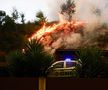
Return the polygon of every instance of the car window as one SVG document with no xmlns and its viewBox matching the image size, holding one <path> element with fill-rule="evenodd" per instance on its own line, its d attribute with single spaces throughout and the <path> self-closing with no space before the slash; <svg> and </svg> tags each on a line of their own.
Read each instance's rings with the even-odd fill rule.
<svg viewBox="0 0 108 90">
<path fill-rule="evenodd" d="M 58 63 L 56 63 L 56 64 L 52 66 L 55 68 L 63 68 L 64 67 L 64 63 L 62 62 Z"/>
<path fill-rule="evenodd" d="M 67 68 L 75 66 L 77 64 L 74 62 L 66 62 L 66 66 Z"/>
</svg>

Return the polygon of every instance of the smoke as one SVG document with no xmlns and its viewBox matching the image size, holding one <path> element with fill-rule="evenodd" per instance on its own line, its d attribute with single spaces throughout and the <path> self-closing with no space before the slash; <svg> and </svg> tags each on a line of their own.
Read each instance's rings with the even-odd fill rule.
<svg viewBox="0 0 108 90">
<path fill-rule="evenodd" d="M 88 23 L 94 23 L 99 21 L 101 23 L 105 22 L 108 23 L 108 11 L 107 13 L 108 9 L 108 0 L 75 0 L 76 2 L 76 18 L 81 19 L 79 20 L 83 20 Z"/>
<path fill-rule="evenodd" d="M 66 1 L 64 0 L 45 0 L 45 2 L 47 9 L 46 10 L 48 11 L 46 11 L 48 19 L 51 21 L 59 20 L 59 16 L 58 15 L 60 11 L 60 6 Z"/>
<path fill-rule="evenodd" d="M 108 49 L 108 36 L 107 38 L 108 32 L 108 0 L 75 0 L 76 4 L 76 13 L 74 17 L 78 19 L 79 20 L 83 21 L 87 24 L 86 25 L 84 33 L 83 42 L 84 46 L 94 46 L 92 45 L 96 46 L 96 45 L 100 47 L 102 48 L 100 49 Z"/>
<path fill-rule="evenodd" d="M 99 23 L 97 22 L 104 23 L 108 23 L 108 0 L 74 0 L 75 2 L 76 7 L 76 11 L 75 18 L 80 19 L 78 20 L 82 20 L 88 23 Z M 56 19 L 58 12 L 59 14 L 60 10 L 61 5 L 67 0 L 50 0 L 48 3 L 50 13 L 53 18 L 55 17 Z"/>
<path fill-rule="evenodd" d="M 74 0 L 75 2 L 76 8 L 76 12 L 74 16 L 74 18 L 79 19 L 77 20 L 81 20 L 85 22 L 90 24 L 90 23 L 94 24 L 92 23 L 99 23 L 97 22 L 104 23 L 108 23 L 108 0 Z M 48 12 L 50 21 L 51 20 L 55 20 L 59 19 L 58 14 L 61 10 L 60 6 L 61 8 L 61 5 L 67 0 L 46 0 L 45 2 L 48 9 L 47 8 Z"/>
<path fill-rule="evenodd" d="M 108 49 L 108 0 L 74 0 L 75 2 L 76 7 L 76 11 L 73 17 L 73 20 L 79 20 L 85 23 L 85 27 L 84 28 L 80 28 L 80 33 L 78 32 L 71 32 L 71 33 L 66 35 L 65 31 L 63 35 L 61 35 L 56 33 L 50 36 L 56 37 L 56 38 L 53 43 L 48 47 L 44 47 L 48 50 L 51 50 L 52 54 L 56 49 L 60 48 L 73 49 L 74 49 L 82 47 L 93 46 L 100 47 L 98 48 L 104 49 Z M 54 21 L 58 20 L 58 14 L 60 11 L 60 6 L 66 1 L 64 0 L 46 0 L 47 2 L 49 13 L 50 18 Z"/>
</svg>

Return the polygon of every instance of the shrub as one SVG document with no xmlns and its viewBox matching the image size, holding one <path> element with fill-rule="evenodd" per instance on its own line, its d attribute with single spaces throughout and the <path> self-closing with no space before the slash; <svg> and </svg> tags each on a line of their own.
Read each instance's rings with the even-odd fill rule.
<svg viewBox="0 0 108 90">
<path fill-rule="evenodd" d="M 103 65 L 104 65 L 102 60 L 101 57 L 101 53 L 99 49 L 98 48 L 88 47 L 86 48 L 84 48 L 80 49 L 78 53 L 77 54 L 81 60 L 82 62 L 82 68 L 80 72 L 79 71 L 80 77 L 84 77 L 89 78 L 98 77 L 100 74 L 101 76 L 101 74 L 103 71 Z"/>
<path fill-rule="evenodd" d="M 25 52 L 23 53 L 19 51 L 12 52 L 12 53 L 7 56 L 7 57 L 9 64 L 9 70 L 13 76 L 34 76 L 32 77 L 37 76 L 45 76 L 46 74 L 45 72 L 47 68 L 48 68 L 51 63 L 53 59 L 53 56 L 49 55 L 48 53 L 44 51 L 44 46 L 37 40 L 32 40 L 26 44 L 25 48 Z"/>
</svg>

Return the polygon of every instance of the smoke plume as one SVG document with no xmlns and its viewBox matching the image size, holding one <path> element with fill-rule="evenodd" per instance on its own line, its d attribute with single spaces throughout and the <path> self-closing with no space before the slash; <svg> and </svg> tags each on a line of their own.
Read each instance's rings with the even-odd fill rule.
<svg viewBox="0 0 108 90">
<path fill-rule="evenodd" d="M 103 49 L 108 49 L 108 35 L 107 37 L 108 33 L 108 0 L 74 0 L 75 2 L 76 8 L 76 12 L 74 16 L 74 19 L 80 20 L 84 22 L 85 22 L 85 29 L 83 30 L 84 32 L 84 36 L 82 37 L 79 35 L 75 35 L 77 34 L 73 35 L 74 34 L 71 35 L 72 37 L 68 37 L 65 38 L 65 42 L 64 44 L 66 44 L 67 42 L 67 48 L 70 48 L 69 45 L 72 47 L 73 46 L 74 48 L 81 45 L 79 45 L 82 41 L 83 46 L 98 46 L 102 48 Z M 53 17 L 57 17 L 58 12 L 60 11 L 60 6 L 66 1 L 64 0 L 54 0 L 54 1 L 52 0 L 55 5 L 54 5 L 55 7 L 50 11 L 56 13 L 56 15 L 54 14 L 50 15 Z M 60 4 L 56 4 L 55 2 L 59 3 Z M 73 39 L 73 36 L 75 36 L 74 37 Z M 60 39 L 59 42 L 60 44 Z M 79 40 L 79 36 L 80 38 Z M 63 42 L 61 43 L 63 44 Z M 68 43 L 69 41 L 70 43 Z M 71 43 L 71 45 L 69 44 Z"/>
<path fill-rule="evenodd" d="M 56 49 L 60 48 L 73 49 L 84 47 L 90 46 L 94 46 L 98 47 L 102 49 L 108 49 L 108 0 L 74 0 L 75 2 L 76 7 L 76 11 L 74 15 L 72 20 L 79 20 L 85 23 L 85 24 L 84 28 L 79 28 L 80 32 L 72 32 L 68 34 L 67 35 L 64 31 L 61 36 L 61 32 L 51 34 L 51 36 L 54 39 L 52 43 L 50 42 L 50 39 L 48 35 L 47 39 L 49 38 L 48 44 L 49 42 L 51 45 L 45 47 L 46 50 L 51 50 L 52 54 Z M 59 15 L 57 14 L 61 11 L 60 10 L 61 5 L 67 0 L 46 0 L 47 4 L 49 8 L 49 15 L 52 20 L 55 21 L 57 20 Z M 68 31 L 67 29 L 63 29 L 66 31 L 66 30 Z"/>
<path fill-rule="evenodd" d="M 83 44 L 90 45 L 88 46 L 92 45 L 101 47 L 101 49 L 108 49 L 108 35 L 107 37 L 108 33 L 108 0 L 75 0 L 76 2 L 76 11 L 75 18 L 79 19 L 80 20 L 85 22 L 86 24 L 86 25 L 84 33 L 85 32 L 83 39 L 84 37 L 83 42 L 84 40 Z"/>
</svg>

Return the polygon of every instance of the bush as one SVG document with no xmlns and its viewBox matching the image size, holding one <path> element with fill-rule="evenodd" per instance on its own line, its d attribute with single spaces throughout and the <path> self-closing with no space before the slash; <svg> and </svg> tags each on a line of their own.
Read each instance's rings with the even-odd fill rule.
<svg viewBox="0 0 108 90">
<path fill-rule="evenodd" d="M 101 58 L 101 53 L 99 49 L 98 48 L 88 47 L 86 48 L 84 48 L 80 49 L 78 53 L 77 54 L 81 60 L 82 62 L 82 68 L 80 72 L 79 71 L 80 77 L 84 77 L 88 78 L 99 77 L 97 76 L 101 75 L 102 71 L 103 73 L 104 67 L 103 69 L 104 64 Z"/>
<path fill-rule="evenodd" d="M 46 52 L 44 51 L 44 47 L 41 43 L 40 44 L 38 40 L 32 40 L 26 44 L 25 48 L 25 52 L 23 53 L 19 51 L 17 51 L 10 53 L 7 57 L 9 64 L 9 66 L 8 67 L 11 74 L 11 75 L 16 76 L 34 76 L 32 77 L 37 76 L 43 76 L 47 75 L 45 73 L 46 69 L 50 66 L 53 59 L 53 57 Z"/>
</svg>

